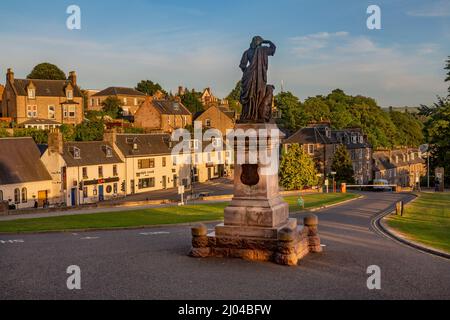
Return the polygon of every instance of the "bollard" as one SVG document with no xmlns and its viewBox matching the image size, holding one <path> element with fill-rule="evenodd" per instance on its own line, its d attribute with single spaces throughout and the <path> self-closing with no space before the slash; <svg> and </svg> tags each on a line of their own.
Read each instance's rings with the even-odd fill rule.
<svg viewBox="0 0 450 320">
<path fill-rule="evenodd" d="M 206 226 L 202 224 L 198 224 L 192 228 L 192 247 L 189 255 L 193 257 L 204 258 L 204 257 L 208 257 L 210 254 L 211 250 L 209 246 L 209 241 L 207 236 L 207 232 L 208 230 Z"/>
<path fill-rule="evenodd" d="M 319 224 L 318 217 L 315 215 L 308 215 L 308 216 L 304 218 L 304 224 L 308 229 L 308 238 L 309 248 L 310 252 L 317 253 L 323 252 L 322 251 L 321 242 L 319 237 L 318 234 L 318 222 Z"/>
<path fill-rule="evenodd" d="M 347 193 L 347 185 L 346 183 L 342 183 L 341 186 L 341 193 L 343 193 L 343 194 Z"/>
<path fill-rule="evenodd" d="M 278 237 L 277 251 L 275 257 L 275 262 L 281 265 L 296 266 L 298 263 L 298 257 L 296 253 L 295 244 L 296 237 L 294 230 L 287 228 L 283 228 L 285 229 L 280 230 Z"/>
</svg>

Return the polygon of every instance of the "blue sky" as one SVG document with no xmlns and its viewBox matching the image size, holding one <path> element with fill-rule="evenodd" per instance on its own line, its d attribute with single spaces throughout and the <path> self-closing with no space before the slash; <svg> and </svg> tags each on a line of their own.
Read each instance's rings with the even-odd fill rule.
<svg viewBox="0 0 450 320">
<path fill-rule="evenodd" d="M 67 72 L 74 69 L 78 72 L 80 85 L 84 88 L 102 89 L 108 86 L 134 86 L 140 79 L 149 79 L 159 82 L 168 90 L 175 90 L 180 85 L 201 89 L 210 85 L 218 96 L 225 96 L 241 76 L 238 64 L 243 51 L 248 48 L 252 35 L 260 35 L 275 42 L 278 47 L 277 55 L 271 59 L 269 79 L 279 90 L 282 80 L 286 90 L 292 91 L 302 99 L 319 94 L 326 94 L 334 88 L 340 88 L 351 94 L 361 94 L 374 97 L 382 106 L 430 104 L 437 94 L 443 95 L 446 91 L 443 67 L 446 56 L 450 55 L 450 0 L 342 0 L 338 1 L 264 0 L 169 0 L 87 1 L 81 0 L 63 1 L 59 0 L 39 1 L 0 1 L 0 72 L 5 75 L 7 67 L 13 67 L 17 77 L 25 77 L 35 64 L 44 61 L 55 63 Z M 66 27 L 66 8 L 72 4 L 80 5 L 82 14 L 82 30 L 69 31 Z M 382 14 L 382 30 L 368 30 L 366 8 L 372 4 L 380 5 Z"/>
</svg>

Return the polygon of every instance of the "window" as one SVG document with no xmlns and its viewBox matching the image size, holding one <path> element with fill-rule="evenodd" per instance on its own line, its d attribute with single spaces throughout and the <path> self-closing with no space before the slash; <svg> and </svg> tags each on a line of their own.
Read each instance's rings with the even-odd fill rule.
<svg viewBox="0 0 450 320">
<path fill-rule="evenodd" d="M 138 185 L 139 189 L 143 189 L 154 188 L 155 186 L 155 178 L 148 178 L 144 179 L 140 179 Z"/>
<path fill-rule="evenodd" d="M 113 176 L 116 177 L 118 176 L 118 170 L 117 165 L 113 165 Z"/>
<path fill-rule="evenodd" d="M 187 116 L 183 116 L 183 126 L 187 126 Z"/>
<path fill-rule="evenodd" d="M 162 166 L 165 167 L 166 167 L 167 163 L 167 161 L 166 157 L 163 157 L 162 160 Z"/>
<path fill-rule="evenodd" d="M 144 159 L 138 160 L 138 169 L 144 169 L 155 168 L 155 159 L 153 158 L 149 159 Z"/>
<path fill-rule="evenodd" d="M 88 187 L 83 187 L 83 198 L 88 198 Z"/>
<path fill-rule="evenodd" d="M 98 175 L 100 179 L 103 178 L 103 168 L 104 167 L 100 166 L 98 168 Z"/>
<path fill-rule="evenodd" d="M 35 99 L 36 95 L 36 93 L 35 89 L 28 89 L 28 98 L 31 99 Z"/>
<path fill-rule="evenodd" d="M 134 105 L 137 106 L 138 104 L 138 99 L 136 98 L 134 98 Z"/>
<path fill-rule="evenodd" d="M 205 127 L 211 127 L 211 120 L 210 119 L 206 119 L 205 122 Z"/>
<path fill-rule="evenodd" d="M 73 90 L 67 90 L 66 96 L 67 94 L 67 99 L 72 100 L 73 98 Z"/>
<path fill-rule="evenodd" d="M 63 116 L 64 118 L 68 118 L 68 109 L 66 105 L 64 105 L 63 108 Z"/>
<path fill-rule="evenodd" d="M 108 146 L 106 146 L 105 149 L 106 157 L 108 158 L 112 158 L 113 156 L 112 148 L 111 148 Z"/>
<path fill-rule="evenodd" d="M 101 104 L 100 98 L 98 98 L 97 101 L 97 106 L 100 106 Z"/>
<path fill-rule="evenodd" d="M 82 170 L 83 179 L 88 179 L 88 174 L 87 167 L 83 167 Z"/>
<path fill-rule="evenodd" d="M 361 136 L 359 136 L 359 141 L 362 145 L 364 142 L 364 138 L 361 134 Z"/>
<path fill-rule="evenodd" d="M 176 166 L 177 164 L 177 157 L 175 156 L 174 155 L 172 161 L 173 159 L 173 166 Z"/>
<path fill-rule="evenodd" d="M 124 98 L 123 101 L 124 105 L 127 105 L 127 98 Z"/>
<path fill-rule="evenodd" d="M 94 106 L 95 102 L 95 99 L 92 99 L 91 97 L 90 101 L 90 105 L 93 106 Z"/>
<path fill-rule="evenodd" d="M 308 148 L 308 154 L 310 155 L 314 155 L 315 148 L 313 144 L 309 144 L 307 148 Z"/>
<path fill-rule="evenodd" d="M 352 143 L 355 144 L 357 143 L 357 137 L 354 135 L 352 135 Z"/>
<path fill-rule="evenodd" d="M 28 202 L 27 197 L 27 188 L 22 188 L 22 203 L 26 203 Z"/>
<path fill-rule="evenodd" d="M 113 185 L 113 193 L 116 194 L 118 193 L 118 185 L 119 184 L 115 183 Z"/>
<path fill-rule="evenodd" d="M 71 118 L 75 118 L 76 112 L 76 106 L 74 105 L 69 105 L 68 110 L 68 117 Z"/>
<path fill-rule="evenodd" d="M 0 201 L 3 201 L 3 191 L 0 190 Z"/>
<path fill-rule="evenodd" d="M 81 150 L 79 148 L 75 147 L 73 147 L 73 153 L 74 159 L 81 159 Z"/>
<path fill-rule="evenodd" d="M 15 204 L 19 204 L 20 202 L 20 189 L 16 188 L 14 191 L 14 200 Z"/>
<path fill-rule="evenodd" d="M 28 106 L 27 107 L 27 117 L 30 118 L 37 118 L 38 115 L 37 110 L 37 106 L 35 105 L 30 105 Z"/>
<path fill-rule="evenodd" d="M 55 111 L 55 106 L 51 105 L 49 106 L 48 107 L 48 118 L 50 119 L 54 119 L 56 118 Z"/>
<path fill-rule="evenodd" d="M 207 160 L 209 163 L 212 162 L 212 158 L 211 153 L 207 153 Z"/>
</svg>

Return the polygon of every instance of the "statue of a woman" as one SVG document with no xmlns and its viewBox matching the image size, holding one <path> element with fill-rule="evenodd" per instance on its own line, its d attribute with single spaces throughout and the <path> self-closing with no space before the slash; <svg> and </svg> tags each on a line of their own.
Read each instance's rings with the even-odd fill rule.
<svg viewBox="0 0 450 320">
<path fill-rule="evenodd" d="M 274 87 L 267 84 L 268 57 L 274 55 L 276 51 L 276 47 L 271 41 L 267 41 L 256 35 L 253 39 L 249 49 L 243 54 L 240 67 L 243 72 L 241 98 L 242 109 L 241 122 L 269 122 L 271 118 L 272 103 Z"/>
</svg>

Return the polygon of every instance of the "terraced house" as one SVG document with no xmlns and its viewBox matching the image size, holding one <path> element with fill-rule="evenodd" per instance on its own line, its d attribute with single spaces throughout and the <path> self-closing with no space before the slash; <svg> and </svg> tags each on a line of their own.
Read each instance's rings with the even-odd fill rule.
<svg viewBox="0 0 450 320">
<path fill-rule="evenodd" d="M 75 72 L 71 71 L 68 80 L 50 80 L 28 79 L 15 79 L 13 69 L 8 69 L 6 77 L 6 85 L 3 93 L 1 106 L 2 112 L 2 116 L 10 118 L 17 124 L 23 127 L 29 127 L 41 129 L 48 129 L 59 126 L 62 124 L 77 125 L 83 121 L 83 100 L 81 91 L 77 84 L 77 76 Z"/>
<path fill-rule="evenodd" d="M 145 94 L 132 88 L 120 87 L 108 87 L 108 88 L 93 94 L 89 96 L 88 103 L 88 110 L 92 110 L 99 111 L 103 109 L 102 103 L 109 97 L 115 97 L 121 101 L 123 106 L 122 107 L 124 116 L 134 116 L 139 107 L 145 99 Z"/>
<path fill-rule="evenodd" d="M 88 142 L 73 142 L 65 143 L 59 130 L 55 130 L 49 134 L 49 140 L 48 147 L 42 156 L 42 160 L 47 167 L 51 174 L 53 182 L 53 194 L 60 194 L 60 202 L 64 203 L 68 206 L 74 206 L 99 202 L 125 196 L 125 170 L 124 163 L 115 151 L 112 145 L 102 141 Z"/>
</svg>

